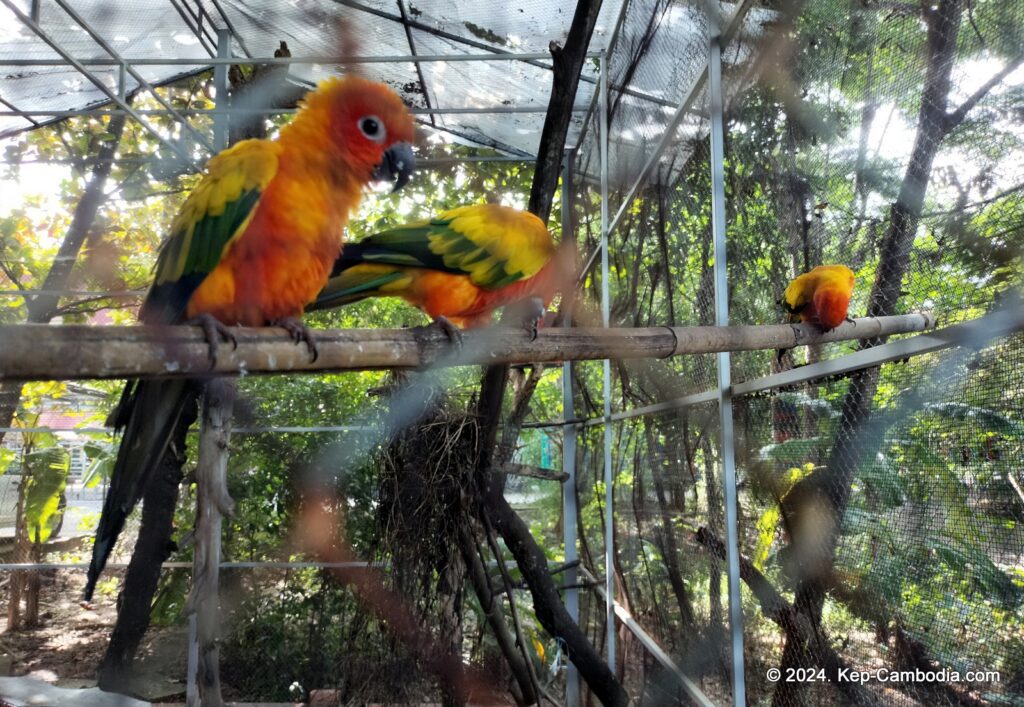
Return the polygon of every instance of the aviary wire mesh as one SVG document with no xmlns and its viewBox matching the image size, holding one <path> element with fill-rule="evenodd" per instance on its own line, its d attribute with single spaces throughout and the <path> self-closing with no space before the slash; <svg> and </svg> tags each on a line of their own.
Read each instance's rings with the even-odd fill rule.
<svg viewBox="0 0 1024 707">
<path fill-rule="evenodd" d="M 744 584 L 746 687 L 750 704 L 819 704 L 873 700 L 888 704 L 1009 704 L 1024 699 L 1021 609 L 1024 604 L 1024 495 L 1020 487 L 1024 340 L 1019 335 L 979 343 L 980 350 L 957 349 L 733 400 L 740 508 L 740 553 L 790 610 L 796 604 L 821 617 L 819 637 L 850 672 L 870 671 L 869 686 L 822 682 L 822 653 L 796 651 L 785 613 Z M 783 321 L 778 301 L 789 279 L 821 263 L 846 263 L 858 275 L 850 316 L 932 311 L 941 326 L 972 319 L 1008 301 L 1020 280 L 1024 217 L 1019 74 L 988 92 L 960 124 L 947 122 L 1019 48 L 1024 7 L 944 4 L 929 11 L 840 2 L 803 4 L 787 42 L 787 7 L 767 21 L 758 62 L 730 64 L 726 47 L 726 192 L 730 320 L 743 325 Z M 718 417 L 714 404 L 702 403 L 613 423 L 618 598 L 716 703 L 731 701 L 725 561 L 713 551 L 714 539 L 724 540 Z M 693 120 L 643 183 L 611 240 L 612 326 L 713 324 L 714 308 L 706 99 L 700 95 Z M 685 6 L 631 3 L 610 67 L 610 212 L 615 214 L 641 163 L 630 140 L 650 122 L 624 108 L 626 86 L 656 57 L 636 48 L 664 41 L 664 18 Z M 612 409 L 619 411 L 715 389 L 715 358 L 690 356 L 663 362 L 613 364 Z M 734 383 L 849 353 L 862 346 L 852 341 L 786 352 L 745 352 L 732 355 Z M 687 699 L 625 631 L 618 659 L 632 693 L 652 703 Z M 590 427 L 578 460 L 582 508 L 604 502 L 592 486 L 602 472 L 600 427 Z M 597 246 L 595 183 L 582 196 L 587 247 Z M 603 553 L 600 515 L 583 513 L 583 530 L 595 559 Z M 580 367 L 581 401 L 601 399 L 597 366 Z M 597 120 L 590 118 L 579 158 L 588 166 L 597 158 Z M 809 667 L 798 684 L 770 680 L 768 670 Z M 907 214 L 891 206 L 921 200 L 920 216 L 902 233 Z M 878 675 L 917 670 L 939 676 L 878 679 Z M 822 499 L 837 502 L 842 522 L 833 525 Z M 707 28 L 698 21 L 696 53 L 703 52 Z M 967 672 L 999 671 L 970 681 Z M 948 87 L 938 77 L 951 64 Z M 600 607 L 590 620 L 604 622 Z"/>
</svg>

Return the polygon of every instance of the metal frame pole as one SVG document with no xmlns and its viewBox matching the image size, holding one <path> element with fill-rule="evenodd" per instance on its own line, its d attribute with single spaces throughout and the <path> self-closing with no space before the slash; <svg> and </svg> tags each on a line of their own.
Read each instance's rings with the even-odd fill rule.
<svg viewBox="0 0 1024 707">
<path fill-rule="evenodd" d="M 215 94 L 213 136 L 213 148 L 215 153 L 224 150 L 228 145 L 230 103 L 228 85 L 228 64 L 217 64 L 214 68 L 214 86 Z M 231 32 L 227 29 L 217 29 L 217 58 L 231 58 Z"/>
<path fill-rule="evenodd" d="M 204 698 L 219 701 L 219 688 L 215 688 L 216 695 L 200 694 L 198 687 L 198 676 L 200 668 L 200 633 L 208 637 L 213 630 L 208 626 L 200 628 L 198 619 L 201 612 L 208 621 L 211 610 L 209 606 L 194 607 L 189 617 L 187 680 L 186 696 L 187 704 L 191 706 L 198 704 Z M 228 139 L 228 65 L 219 63 L 214 70 L 215 106 L 213 140 L 213 148 L 217 153 L 227 147 Z M 221 565 L 220 517 L 212 519 L 215 527 L 212 534 L 206 538 L 210 546 L 207 550 L 217 568 L 198 566 L 193 567 L 193 593 L 200 570 L 217 572 Z M 231 32 L 226 29 L 217 29 L 217 57 L 231 57 Z M 209 435 L 206 411 L 209 400 L 204 396 L 202 434 Z M 225 439 L 231 434 L 230 410 L 224 431 Z M 197 508 L 197 528 L 200 523 L 198 516 L 202 511 Z M 215 573 L 212 579 L 216 586 L 218 577 Z M 204 660 L 208 662 L 211 656 L 204 656 Z M 217 591 L 215 587 L 212 592 L 215 598 Z M 201 648 L 209 650 L 208 645 Z"/>
<path fill-rule="evenodd" d="M 577 586 L 577 571 L 574 563 L 578 560 L 577 543 L 576 455 L 578 429 L 573 425 L 563 429 L 563 447 L 562 470 L 569 476 L 562 485 L 562 513 L 564 556 L 565 563 L 571 566 L 565 572 L 564 582 L 568 587 L 565 592 L 565 603 L 567 612 L 575 623 L 579 624 L 579 590 Z M 569 150 L 564 157 L 562 184 L 562 242 L 575 237 L 572 212 L 573 198 L 573 185 L 572 180 L 575 153 Z M 572 371 L 572 362 L 564 361 L 562 369 L 563 421 L 575 418 Z M 578 670 L 570 658 L 567 666 L 565 700 L 566 707 L 577 707 L 580 703 L 580 686 Z M 564 327 L 571 327 L 571 305 L 565 308 Z"/>
<path fill-rule="evenodd" d="M 677 130 L 683 119 L 692 109 L 693 104 L 701 94 L 708 76 L 707 66 L 696 79 L 670 119 L 657 144 L 624 196 L 619 208 L 609 224 L 608 232 L 613 232 L 622 221 L 630 206 L 651 171 L 660 160 L 665 151 L 675 140 Z M 754 4 L 753 0 L 742 0 L 731 16 L 723 34 L 724 42 L 728 42 L 739 29 L 748 12 Z M 593 265 L 598 254 L 594 252 L 585 264 L 579 276 L 581 283 Z"/>
<path fill-rule="evenodd" d="M 746 705 L 743 653 L 743 621 L 741 600 L 737 520 L 738 516 L 731 379 L 731 356 L 729 352 L 722 352 L 717 355 L 721 453 L 725 502 L 725 524 L 732 664 L 732 680 L 734 705 Z M 723 41 L 717 4 L 706 4 L 709 26 L 708 80 L 711 122 L 710 138 L 711 148 L 710 161 L 711 177 L 712 227 L 714 242 L 714 281 L 716 326 L 729 326 L 726 248 L 726 212 L 724 178 L 724 108 L 721 59 Z"/>
<path fill-rule="evenodd" d="M 602 270 L 601 291 L 602 324 L 604 328 L 610 328 L 610 273 L 608 240 L 609 236 L 608 207 L 608 106 L 607 56 L 603 52 L 599 59 L 600 125 L 599 145 L 600 159 L 600 202 Z M 614 673 L 616 666 L 616 631 L 614 605 L 614 510 L 612 446 L 612 426 L 606 423 L 604 430 L 605 535 L 605 561 L 607 653 L 607 662 Z M 611 413 L 611 372 L 610 359 L 603 359 L 603 393 L 605 419 L 609 420 Z"/>
</svg>

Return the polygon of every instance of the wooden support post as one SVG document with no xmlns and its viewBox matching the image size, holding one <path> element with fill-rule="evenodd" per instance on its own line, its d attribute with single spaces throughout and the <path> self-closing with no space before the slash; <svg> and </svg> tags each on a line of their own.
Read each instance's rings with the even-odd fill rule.
<svg viewBox="0 0 1024 707">
<path fill-rule="evenodd" d="M 198 487 L 197 498 L 196 537 L 193 567 L 193 583 L 187 606 L 196 616 L 198 652 L 198 698 L 203 707 L 219 707 L 224 704 L 219 679 L 219 654 L 218 643 L 220 636 L 219 573 L 221 558 L 221 522 L 223 515 L 232 515 L 234 504 L 227 491 L 226 472 L 232 412 L 237 384 L 233 379 L 217 378 L 207 384 L 203 400 L 198 465 L 196 474 Z"/>
</svg>

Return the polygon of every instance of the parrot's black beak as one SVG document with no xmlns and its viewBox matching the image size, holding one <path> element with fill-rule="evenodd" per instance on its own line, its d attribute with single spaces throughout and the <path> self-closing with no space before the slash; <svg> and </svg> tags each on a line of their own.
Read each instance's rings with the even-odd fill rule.
<svg viewBox="0 0 1024 707">
<path fill-rule="evenodd" d="M 378 181 L 394 182 L 392 193 L 399 190 L 410 180 L 415 168 L 415 158 L 410 143 L 395 143 L 384 152 L 382 162 L 374 169 L 373 178 Z"/>
</svg>

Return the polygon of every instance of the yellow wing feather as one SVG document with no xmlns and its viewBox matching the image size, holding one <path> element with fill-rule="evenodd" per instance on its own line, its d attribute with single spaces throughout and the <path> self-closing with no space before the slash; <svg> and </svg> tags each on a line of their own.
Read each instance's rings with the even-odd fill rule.
<svg viewBox="0 0 1024 707">
<path fill-rule="evenodd" d="M 459 207 L 440 215 L 438 220 L 450 221 L 449 228 L 480 247 L 468 258 L 465 253 L 453 254 L 445 252 L 444 235 L 430 235 L 431 251 L 443 258 L 446 265 L 467 270 L 475 284 L 487 283 L 489 272 L 497 266 L 510 273 L 522 273 L 523 279 L 534 276 L 552 257 L 556 248 L 544 223 L 534 214 L 495 204 L 477 204 Z"/>
</svg>

